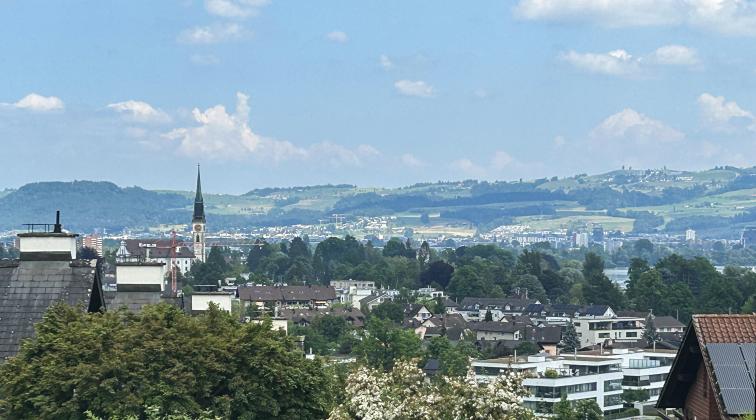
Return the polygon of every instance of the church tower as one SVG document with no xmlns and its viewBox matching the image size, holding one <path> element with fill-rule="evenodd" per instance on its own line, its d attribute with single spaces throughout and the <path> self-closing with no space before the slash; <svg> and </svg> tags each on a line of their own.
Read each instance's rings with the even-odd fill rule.
<svg viewBox="0 0 756 420">
<path fill-rule="evenodd" d="M 206 223 L 203 198 L 201 190 L 200 169 L 198 164 L 197 182 L 192 224 L 193 249 L 195 254 L 195 258 L 204 263 L 206 259 L 205 244 L 205 231 Z"/>
</svg>

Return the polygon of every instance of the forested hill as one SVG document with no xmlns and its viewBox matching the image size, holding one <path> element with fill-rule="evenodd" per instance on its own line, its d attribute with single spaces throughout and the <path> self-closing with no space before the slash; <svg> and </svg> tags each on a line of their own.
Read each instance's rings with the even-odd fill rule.
<svg viewBox="0 0 756 420">
<path fill-rule="evenodd" d="M 396 226 L 464 226 L 483 232 L 505 224 L 518 224 L 546 230 L 600 223 L 608 230 L 679 233 L 689 228 L 716 237 L 735 237 L 744 226 L 756 223 L 756 168 L 718 167 L 707 171 L 641 170 L 623 169 L 603 174 L 504 182 L 469 181 L 425 183 L 398 188 L 362 188 L 348 184 L 256 189 L 241 195 L 214 194 L 205 189 L 206 212 L 214 229 L 246 228 L 252 226 L 315 224 L 337 213 L 352 219 L 362 216 L 392 216 Z M 19 229 L 23 223 L 52 223 L 55 209 L 61 209 L 66 228 L 82 232 L 105 228 L 111 231 L 127 228 L 139 229 L 165 224 L 185 224 L 191 216 L 191 204 L 194 194 L 189 191 L 150 191 L 135 187 L 122 188 L 110 182 L 77 181 L 32 183 L 15 190 L 0 192 L 0 230 Z"/>
<path fill-rule="evenodd" d="M 171 223 L 184 222 L 190 213 L 186 209 L 190 202 L 186 197 L 175 193 L 161 193 L 150 191 L 137 187 L 122 188 L 110 182 L 76 181 L 72 182 L 42 182 L 29 184 L 0 197 L 0 230 L 21 229 L 23 223 L 54 223 L 55 210 L 60 210 L 65 228 L 74 231 L 87 232 L 95 228 L 119 230 L 125 227 L 153 226 L 162 223 Z"/>
</svg>

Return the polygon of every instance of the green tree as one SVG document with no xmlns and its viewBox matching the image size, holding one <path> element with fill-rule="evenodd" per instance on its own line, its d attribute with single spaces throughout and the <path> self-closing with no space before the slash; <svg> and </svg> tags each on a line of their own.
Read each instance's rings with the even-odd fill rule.
<svg viewBox="0 0 756 420">
<path fill-rule="evenodd" d="M 369 319 L 360 341 L 354 348 L 354 353 L 360 361 L 371 367 L 390 371 L 396 361 L 400 359 L 408 359 L 419 357 L 422 353 L 421 341 L 414 331 L 401 329 L 391 321 L 373 317 Z"/>
<path fill-rule="evenodd" d="M 647 341 L 648 346 L 653 346 L 657 342 L 661 340 L 655 326 L 654 315 L 650 313 L 646 318 L 644 332 L 643 330 L 642 338 Z"/>
<path fill-rule="evenodd" d="M 583 274 L 586 282 L 583 291 L 584 297 L 589 304 L 598 304 L 609 305 L 615 310 L 621 309 L 624 305 L 624 296 L 622 292 L 604 273 L 604 263 L 601 257 L 591 252 L 586 254 L 583 269 Z"/>
<path fill-rule="evenodd" d="M 563 334 L 562 339 L 562 350 L 568 352 L 572 352 L 580 348 L 580 341 L 577 335 L 577 332 L 574 325 L 572 321 L 568 321 Z"/>
<path fill-rule="evenodd" d="M 301 238 L 297 236 L 292 240 L 288 249 L 288 256 L 293 260 L 299 258 L 303 258 L 307 260 L 311 259 L 311 252 L 308 244 Z"/>
<path fill-rule="evenodd" d="M 553 405 L 552 410 L 554 420 L 579 420 L 571 402 L 566 399 L 566 396 L 562 395 L 561 400 Z"/>
<path fill-rule="evenodd" d="M 622 395 L 622 399 L 626 404 L 631 405 L 636 402 L 644 402 L 650 399 L 650 395 L 647 389 L 624 389 Z"/>
<path fill-rule="evenodd" d="M 305 360 L 292 341 L 266 324 L 240 324 L 229 314 L 213 307 L 204 315 L 192 317 L 169 305 L 146 306 L 139 315 L 124 310 L 91 314 L 60 303 L 50 308 L 36 328 L 36 337 L 25 342 L 18 355 L 0 365 L 0 415 L 5 418 L 68 419 L 85 418 L 85 411 L 102 418 L 146 418 L 149 407 L 159 407 L 159 417 L 178 414 L 191 418 L 210 417 L 247 419 L 262 418 L 324 418 L 333 403 L 331 379 L 320 362 Z"/>
<path fill-rule="evenodd" d="M 601 409 L 595 400 L 582 399 L 584 400 L 578 400 L 574 407 L 577 419 L 584 420 L 599 420 L 603 419 L 603 413 Z"/>
<path fill-rule="evenodd" d="M 386 320 L 394 321 L 394 323 L 401 324 L 403 320 L 404 316 L 404 306 L 399 303 L 391 301 L 386 301 L 374 307 L 370 314 L 372 318 L 373 317 Z"/>
</svg>

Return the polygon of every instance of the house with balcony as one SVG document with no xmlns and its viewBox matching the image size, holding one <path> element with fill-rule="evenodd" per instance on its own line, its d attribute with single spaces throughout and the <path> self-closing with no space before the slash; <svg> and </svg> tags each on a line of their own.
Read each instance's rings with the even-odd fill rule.
<svg viewBox="0 0 756 420">
<path fill-rule="evenodd" d="M 630 343 L 635 342 L 641 339 L 645 323 L 645 319 L 641 317 L 619 317 L 611 313 L 606 312 L 600 315 L 593 315 L 587 314 L 578 316 L 573 319 L 573 324 L 577 332 L 582 347 L 601 345 L 608 342 L 625 342 Z"/>
<path fill-rule="evenodd" d="M 623 375 L 621 367 L 621 360 L 612 358 L 594 358 L 572 355 L 547 356 L 542 353 L 537 355 L 524 357 L 510 357 L 495 359 L 473 361 L 472 364 L 477 382 L 486 383 L 502 373 L 513 371 L 529 376 L 522 382 L 531 395 L 523 398 L 523 405 L 531 409 L 539 416 L 546 416 L 551 414 L 555 403 L 559 402 L 563 396 L 569 401 L 594 400 L 605 414 L 617 412 L 624 408 L 621 397 Z"/>
<path fill-rule="evenodd" d="M 621 360 L 621 367 L 623 375 L 622 382 L 623 389 L 636 390 L 646 390 L 649 394 L 649 399 L 640 405 L 654 405 L 658 399 L 660 393 L 669 373 L 677 351 L 665 349 L 631 349 L 615 348 L 609 352 L 605 351 L 602 355 L 598 351 L 578 352 L 579 356 L 601 358 L 609 358 Z"/>
</svg>

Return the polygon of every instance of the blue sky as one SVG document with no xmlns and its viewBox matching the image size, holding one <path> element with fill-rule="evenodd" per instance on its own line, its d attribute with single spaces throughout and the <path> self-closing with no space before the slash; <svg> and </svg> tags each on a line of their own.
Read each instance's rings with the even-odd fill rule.
<svg viewBox="0 0 756 420">
<path fill-rule="evenodd" d="M 153 188 L 191 189 L 194 164 L 201 161 L 207 191 L 238 193 L 257 187 L 349 182 L 366 186 L 393 186 L 428 181 L 476 178 L 505 180 L 604 171 L 627 166 L 701 169 L 726 164 L 752 167 L 756 153 L 756 2 L 748 0 L 535 0 L 458 2 L 378 0 L 369 1 L 197 0 L 106 2 L 96 1 L 54 2 L 10 0 L 0 4 L 0 137 L 5 155 L 2 187 L 16 187 L 32 181 L 92 179 Z"/>
</svg>

